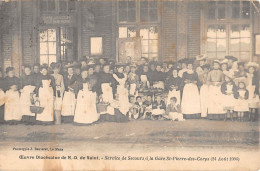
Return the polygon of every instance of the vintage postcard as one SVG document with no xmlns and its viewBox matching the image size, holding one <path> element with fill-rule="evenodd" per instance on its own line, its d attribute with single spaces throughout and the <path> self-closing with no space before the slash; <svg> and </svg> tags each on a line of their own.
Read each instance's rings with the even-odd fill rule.
<svg viewBox="0 0 260 171">
<path fill-rule="evenodd" d="M 255 171 L 260 170 L 259 121 L 260 97 L 259 89 L 260 39 L 260 0 L 255 0 L 0 0 L 0 171 L 15 171 L 112 170 L 218 170 Z"/>
</svg>

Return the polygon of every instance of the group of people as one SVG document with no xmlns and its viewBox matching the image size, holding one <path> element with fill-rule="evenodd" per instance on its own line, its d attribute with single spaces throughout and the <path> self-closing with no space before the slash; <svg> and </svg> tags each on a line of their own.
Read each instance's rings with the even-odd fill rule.
<svg viewBox="0 0 260 171">
<path fill-rule="evenodd" d="M 49 66 L 46 64 L 34 64 L 32 67 L 28 65 L 23 65 L 23 75 L 19 78 L 15 76 L 15 72 L 13 67 L 6 68 L 5 77 L 3 73 L 0 74 L 0 123 L 16 124 L 22 122 L 26 124 L 48 124 L 73 123 L 77 125 L 91 124 L 100 121 L 112 121 L 125 122 L 131 120 L 142 119 L 182 121 L 186 119 L 204 118 L 211 119 L 244 119 L 246 115 L 251 120 L 255 120 L 258 114 L 259 100 L 259 80 L 258 73 L 259 65 L 255 62 L 239 62 L 237 58 L 232 56 L 227 56 L 221 60 L 209 60 L 206 55 L 199 55 L 195 58 L 188 58 L 182 59 L 176 62 L 160 62 L 153 60 L 149 62 L 147 58 L 142 57 L 137 64 L 128 56 L 124 64 L 101 58 L 96 59 L 88 57 L 83 58 L 80 62 L 67 62 L 53 63 Z M 38 107 L 42 109 L 40 112 L 34 112 L 33 107 Z"/>
</svg>

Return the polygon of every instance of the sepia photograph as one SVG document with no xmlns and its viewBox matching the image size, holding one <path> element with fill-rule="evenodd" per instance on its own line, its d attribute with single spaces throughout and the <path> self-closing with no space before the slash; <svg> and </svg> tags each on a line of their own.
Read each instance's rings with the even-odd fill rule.
<svg viewBox="0 0 260 171">
<path fill-rule="evenodd" d="M 260 0 L 0 0 L 0 171 L 18 171 L 109 170 L 228 170 L 255 171 L 260 170 L 259 120 L 260 98 L 259 92 L 260 39 Z"/>
</svg>

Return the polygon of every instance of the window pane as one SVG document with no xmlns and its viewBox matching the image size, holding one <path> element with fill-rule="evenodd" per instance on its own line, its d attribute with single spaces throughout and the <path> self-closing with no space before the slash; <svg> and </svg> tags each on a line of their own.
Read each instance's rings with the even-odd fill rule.
<svg viewBox="0 0 260 171">
<path fill-rule="evenodd" d="M 226 32 L 226 27 L 223 25 L 219 25 L 218 27 L 217 34 L 217 38 L 225 38 L 227 33 Z"/>
<path fill-rule="evenodd" d="M 149 4 L 149 8 L 157 8 L 157 1 L 150 1 Z"/>
<path fill-rule="evenodd" d="M 48 10 L 50 11 L 54 11 L 55 9 L 55 0 L 48 0 Z"/>
<path fill-rule="evenodd" d="M 224 59 L 226 55 L 226 52 L 218 52 L 217 55 L 217 59 Z"/>
<path fill-rule="evenodd" d="M 129 27 L 128 30 L 128 37 L 136 37 L 136 29 L 132 27 Z"/>
<path fill-rule="evenodd" d="M 225 5 L 226 2 L 224 1 L 218 1 L 218 5 Z"/>
<path fill-rule="evenodd" d="M 250 38 L 241 38 L 240 44 L 241 50 L 242 51 L 250 51 Z"/>
<path fill-rule="evenodd" d="M 41 31 L 39 35 L 41 43 L 43 41 L 47 41 L 47 37 L 48 33 L 47 35 L 47 30 L 43 31 Z"/>
<path fill-rule="evenodd" d="M 214 51 L 215 52 L 216 51 L 216 47 L 217 43 L 216 39 L 207 39 L 207 50 L 210 51 Z"/>
<path fill-rule="evenodd" d="M 141 1 L 140 4 L 141 9 L 142 8 L 146 8 L 147 10 L 148 6 L 148 1 Z"/>
<path fill-rule="evenodd" d="M 216 30 L 214 25 L 209 25 L 208 28 L 207 33 L 207 37 L 210 38 L 216 38 Z"/>
<path fill-rule="evenodd" d="M 140 32 L 140 37 L 143 39 L 148 39 L 149 30 L 147 29 L 141 29 Z"/>
<path fill-rule="evenodd" d="M 40 63 L 41 65 L 46 64 L 48 64 L 48 55 L 40 55 Z"/>
<path fill-rule="evenodd" d="M 128 8 L 134 8 L 135 10 L 136 5 L 135 1 L 128 1 Z"/>
<path fill-rule="evenodd" d="M 41 42 L 40 45 L 40 54 L 48 54 L 48 44 L 44 42 Z"/>
<path fill-rule="evenodd" d="M 149 30 L 149 39 L 158 39 L 158 29 L 157 31 L 156 27 L 151 27 Z"/>
<path fill-rule="evenodd" d="M 148 20 L 148 9 L 141 9 L 141 11 L 140 18 L 142 22 L 147 22 Z"/>
<path fill-rule="evenodd" d="M 157 21 L 158 20 L 157 9 L 150 9 L 149 12 L 149 21 Z"/>
<path fill-rule="evenodd" d="M 47 1 L 45 0 L 41 0 L 40 3 L 40 10 L 43 11 L 47 11 L 48 9 L 47 5 Z"/>
<path fill-rule="evenodd" d="M 158 40 L 149 40 L 149 53 L 157 53 L 158 51 Z"/>
<path fill-rule="evenodd" d="M 240 18 L 240 7 L 233 7 L 232 10 L 232 18 L 236 19 L 239 18 Z"/>
<path fill-rule="evenodd" d="M 91 55 L 101 55 L 103 53 L 102 38 L 103 37 L 92 37 L 91 40 Z"/>
<path fill-rule="evenodd" d="M 131 22 L 135 22 L 136 20 L 136 10 L 134 9 L 132 10 L 128 10 L 128 21 Z"/>
<path fill-rule="evenodd" d="M 225 19 L 225 8 L 218 8 L 218 19 Z"/>
<path fill-rule="evenodd" d="M 217 39 L 217 51 L 226 51 L 226 39 Z"/>
<path fill-rule="evenodd" d="M 240 55 L 240 61 L 244 62 L 248 62 L 250 59 L 250 53 L 248 52 L 241 52 Z"/>
<path fill-rule="evenodd" d="M 142 41 L 142 53 L 148 53 L 149 52 L 148 49 L 148 40 L 144 40 L 146 41 Z"/>
<path fill-rule="evenodd" d="M 77 10 L 76 9 L 76 4 L 75 0 L 70 0 L 69 3 L 69 11 Z"/>
<path fill-rule="evenodd" d="M 216 13 L 215 15 L 216 11 L 216 7 L 210 7 L 208 13 L 208 19 L 216 19 Z"/>
<path fill-rule="evenodd" d="M 119 9 L 127 9 L 127 1 L 119 1 Z"/>
<path fill-rule="evenodd" d="M 242 13 L 241 11 L 242 18 L 247 19 L 249 19 L 250 15 L 250 7 L 249 6 L 247 7 L 243 7 L 242 9 Z"/>
<path fill-rule="evenodd" d="M 231 38 L 236 38 L 240 37 L 240 32 L 239 25 L 231 25 L 231 36 L 230 34 Z"/>
<path fill-rule="evenodd" d="M 49 64 L 54 63 L 56 63 L 57 62 L 56 55 L 49 55 Z"/>
<path fill-rule="evenodd" d="M 127 20 L 127 11 L 125 10 L 119 10 L 119 21 L 122 22 L 126 22 Z"/>
<path fill-rule="evenodd" d="M 48 29 L 48 41 L 56 41 L 56 30 L 54 29 Z"/>
<path fill-rule="evenodd" d="M 249 25 L 242 25 L 241 27 L 240 36 L 243 37 L 250 37 L 250 29 Z"/>
<path fill-rule="evenodd" d="M 231 39 L 230 42 L 230 50 L 233 51 L 239 51 L 239 45 L 240 39 Z"/>
<path fill-rule="evenodd" d="M 119 27 L 119 38 L 127 38 L 127 27 Z"/>
<path fill-rule="evenodd" d="M 49 52 L 48 54 L 56 54 L 56 42 L 49 42 L 48 44 L 49 46 L 49 50 L 48 48 Z"/>
<path fill-rule="evenodd" d="M 67 11 L 67 2 L 62 0 L 59 2 L 60 7 L 60 11 Z"/>
<path fill-rule="evenodd" d="M 239 5 L 240 3 L 240 1 L 232 1 L 232 4 L 235 5 Z"/>
</svg>

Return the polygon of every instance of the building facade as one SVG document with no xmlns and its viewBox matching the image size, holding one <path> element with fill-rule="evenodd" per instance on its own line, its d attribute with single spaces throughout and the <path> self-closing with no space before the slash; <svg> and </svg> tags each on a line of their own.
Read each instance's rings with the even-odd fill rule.
<svg viewBox="0 0 260 171">
<path fill-rule="evenodd" d="M 157 59 L 161 61 L 175 61 L 182 58 L 193 57 L 197 55 L 206 53 L 212 59 L 222 59 L 226 55 L 231 55 L 235 56 L 242 61 L 255 61 L 260 62 L 260 57 L 257 51 L 257 43 L 256 38 L 260 33 L 260 8 L 259 1 L 193 1 L 189 0 L 185 1 L 146 1 L 142 0 L 94 1 L 87 0 L 83 1 L 71 0 L 19 0 L 15 1 L 1 1 L 0 8 L 1 23 L 0 30 L 0 63 L 3 70 L 9 66 L 14 66 L 19 74 L 21 73 L 23 64 L 32 64 L 37 62 L 49 64 L 56 61 L 67 61 L 80 60 L 83 56 L 104 57 L 122 62 L 126 56 L 132 56 L 137 60 L 142 56 L 151 59 Z"/>
</svg>

